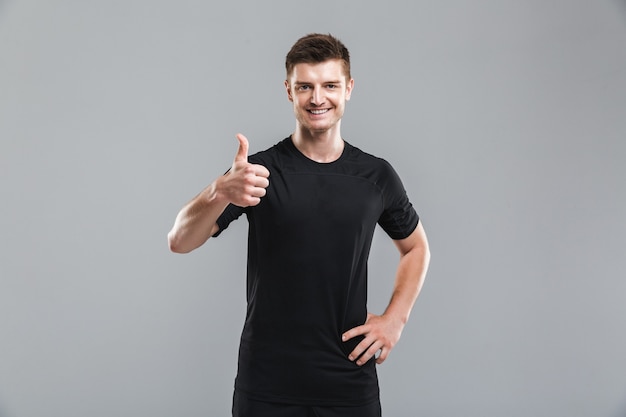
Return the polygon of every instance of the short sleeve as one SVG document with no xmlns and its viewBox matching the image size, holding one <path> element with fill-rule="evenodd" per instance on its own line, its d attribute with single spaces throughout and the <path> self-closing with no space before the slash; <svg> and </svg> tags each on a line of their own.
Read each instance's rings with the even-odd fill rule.
<svg viewBox="0 0 626 417">
<path fill-rule="evenodd" d="M 389 236 L 395 240 L 403 239 L 409 236 L 417 227 L 419 220 L 419 216 L 410 201 L 399 177 L 395 170 L 385 160 L 385 172 L 379 184 L 382 188 L 384 209 L 378 221 L 378 223 Z"/>
<path fill-rule="evenodd" d="M 244 208 L 231 204 L 229 204 L 224 211 L 218 218 L 216 222 L 219 228 L 218 232 L 214 233 L 213 237 L 217 237 L 229 226 L 231 222 L 239 218 L 244 212 Z"/>
<path fill-rule="evenodd" d="M 222 231 L 226 229 L 230 224 L 232 222 L 238 219 L 242 214 L 247 212 L 248 208 L 243 208 L 235 205 L 231 203 L 226 208 L 223 213 L 219 216 L 216 222 L 219 227 L 218 232 L 211 237 L 216 237 L 220 235 Z M 268 163 L 261 158 L 261 153 L 256 153 L 248 157 L 248 161 L 255 164 L 261 164 L 267 167 Z M 224 174 L 224 175 L 230 171 L 230 167 Z"/>
</svg>

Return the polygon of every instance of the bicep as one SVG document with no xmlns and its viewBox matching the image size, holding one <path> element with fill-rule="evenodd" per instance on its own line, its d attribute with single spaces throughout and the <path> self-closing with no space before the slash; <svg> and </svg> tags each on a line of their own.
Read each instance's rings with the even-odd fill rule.
<svg viewBox="0 0 626 417">
<path fill-rule="evenodd" d="M 421 221 L 420 219 L 415 229 L 407 238 L 394 240 L 394 242 L 399 251 L 401 256 L 405 255 L 413 250 L 422 250 L 426 252 L 428 251 L 428 242 L 426 234 Z"/>
<path fill-rule="evenodd" d="M 210 233 L 209 237 L 215 237 L 215 236 L 220 230 L 220 228 L 217 222 L 215 223 L 214 223 L 210 231 Z"/>
</svg>

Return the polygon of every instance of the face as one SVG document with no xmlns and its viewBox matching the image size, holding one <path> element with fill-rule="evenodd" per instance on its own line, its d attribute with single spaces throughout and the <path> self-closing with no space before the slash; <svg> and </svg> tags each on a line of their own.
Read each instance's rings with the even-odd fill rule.
<svg viewBox="0 0 626 417">
<path fill-rule="evenodd" d="M 312 64 L 304 63 L 296 64 L 285 85 L 289 99 L 293 104 L 298 127 L 306 130 L 313 134 L 324 133 L 338 128 L 345 109 L 345 103 L 349 100 L 354 83 L 353 79 L 346 80 L 343 64 L 341 60 L 330 60 L 320 63 Z"/>
</svg>

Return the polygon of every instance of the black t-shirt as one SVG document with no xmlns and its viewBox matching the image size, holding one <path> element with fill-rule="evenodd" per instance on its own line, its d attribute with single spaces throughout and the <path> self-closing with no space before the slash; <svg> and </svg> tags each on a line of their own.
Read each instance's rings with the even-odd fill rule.
<svg viewBox="0 0 626 417">
<path fill-rule="evenodd" d="M 418 216 L 408 199 L 398 175 L 386 161 L 363 152 L 347 143 L 340 158 L 330 163 L 318 163 L 309 159 L 297 150 L 289 137 L 267 150 L 248 157 L 251 163 L 264 165 L 270 172 L 267 194 L 257 206 L 245 208 L 229 205 L 217 221 L 220 232 L 245 212 L 249 222 L 247 280 L 247 314 L 241 338 L 236 388 L 252 398 L 265 401 L 317 405 L 360 405 L 376 400 L 379 393 L 374 359 L 360 367 L 346 358 L 361 339 L 341 342 L 342 333 L 365 322 L 367 311 L 367 261 L 376 224 L 380 225 L 393 240 L 407 238 L 418 225 Z"/>
</svg>

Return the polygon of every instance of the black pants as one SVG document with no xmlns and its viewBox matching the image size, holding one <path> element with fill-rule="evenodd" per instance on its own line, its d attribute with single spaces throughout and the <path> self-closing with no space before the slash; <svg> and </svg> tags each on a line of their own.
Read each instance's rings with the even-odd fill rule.
<svg viewBox="0 0 626 417">
<path fill-rule="evenodd" d="M 249 399 L 242 393 L 235 391 L 233 401 L 232 417 L 381 417 L 381 406 L 379 400 L 364 406 L 357 406 L 353 407 L 347 406 L 311 406 L 295 405 L 276 403 L 271 403 Z"/>
</svg>

